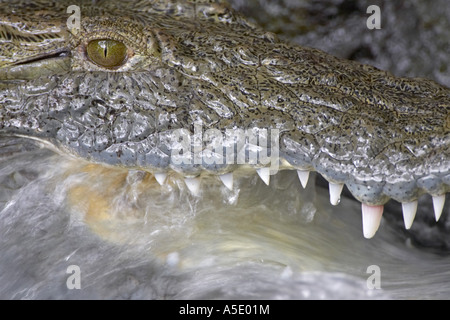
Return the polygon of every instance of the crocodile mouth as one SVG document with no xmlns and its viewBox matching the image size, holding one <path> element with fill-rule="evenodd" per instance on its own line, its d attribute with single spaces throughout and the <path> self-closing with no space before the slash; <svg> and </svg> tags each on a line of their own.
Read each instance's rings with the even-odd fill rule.
<svg viewBox="0 0 450 320">
<path fill-rule="evenodd" d="M 277 164 L 270 167 L 262 167 L 261 165 L 247 164 L 236 165 L 232 162 L 220 171 L 215 167 L 221 167 L 212 161 L 213 170 L 209 164 L 206 171 L 202 164 L 192 165 L 191 160 L 197 156 L 190 154 L 183 167 L 169 163 L 163 172 L 161 169 L 152 170 L 138 167 L 134 169 L 152 176 L 162 189 L 167 188 L 171 189 L 183 187 L 195 198 L 202 198 L 204 188 L 209 188 L 212 184 L 221 185 L 224 190 L 231 193 L 236 192 L 236 179 L 240 179 L 254 175 L 259 177 L 263 183 L 269 187 L 271 178 L 279 172 L 286 171 L 298 178 L 297 190 L 306 189 L 311 172 L 317 172 L 311 168 L 296 168 L 283 159 L 275 158 L 270 159 Z M 338 206 L 341 199 L 341 194 L 346 184 L 349 195 L 356 196 L 357 200 L 362 197 L 366 199 L 382 199 L 385 203 L 390 199 L 390 195 L 405 192 L 413 193 L 416 198 L 410 201 L 401 201 L 405 229 L 411 229 L 417 210 L 419 197 L 427 193 L 426 189 L 420 189 L 417 180 L 396 182 L 395 184 L 390 184 L 385 181 L 381 181 L 375 184 L 369 183 L 362 186 L 350 183 L 345 184 L 335 180 L 324 174 L 324 181 L 328 181 L 329 201 L 333 206 Z M 361 202 L 363 236 L 367 238 L 372 238 L 378 229 L 380 224 L 385 204 L 373 205 Z M 433 205 L 435 222 L 438 222 L 443 211 L 445 202 L 445 193 L 431 196 Z M 161 163 L 161 159 L 157 158 L 151 163 Z M 254 149 L 255 145 L 247 146 L 243 149 Z M 182 160 L 178 158 L 174 162 L 178 163 Z M 434 175 L 431 179 L 440 179 Z M 435 184 L 436 182 L 427 181 L 431 184 Z M 189 170 L 183 171 L 188 166 Z M 179 156 L 177 148 L 177 157 Z"/>
<path fill-rule="evenodd" d="M 176 142 L 169 145 L 174 148 L 166 147 L 165 152 L 153 150 L 145 159 L 151 166 L 130 165 L 140 161 L 132 158 L 139 152 L 131 152 L 137 146 L 126 143 L 126 150 L 122 145 L 105 151 L 116 155 L 112 165 L 90 160 L 88 155 L 75 153 L 66 147 L 38 138 L 30 137 L 39 144 L 81 164 L 72 166 L 82 173 L 94 173 L 91 177 L 94 181 L 84 183 L 84 187 L 76 186 L 73 192 L 74 198 L 69 197 L 72 204 L 81 203 L 86 200 L 85 206 L 90 208 L 87 213 L 88 221 L 104 220 L 116 215 L 115 210 L 105 205 L 100 209 L 94 203 L 109 203 L 114 194 L 116 185 L 127 185 L 132 176 L 139 176 L 137 185 L 129 185 L 133 190 L 146 188 L 179 193 L 188 192 L 192 199 L 203 199 L 205 189 L 221 187 L 224 203 L 228 203 L 227 197 L 238 199 L 240 190 L 239 181 L 253 176 L 257 177 L 270 189 L 270 179 L 281 173 L 285 178 L 287 174 L 294 175 L 298 181 L 296 191 L 291 189 L 290 192 L 300 192 L 307 187 L 311 174 L 318 173 L 322 181 L 328 182 L 329 202 L 334 206 L 339 206 L 344 186 L 347 186 L 346 195 L 360 201 L 358 197 L 369 199 L 382 199 L 383 204 L 372 205 L 361 202 L 363 236 L 371 239 L 379 228 L 385 204 L 391 199 L 389 195 L 407 192 L 417 197 L 411 201 L 401 201 L 405 229 L 410 229 L 414 221 L 418 207 L 418 199 L 427 193 L 426 188 L 421 189 L 418 180 L 404 181 L 390 185 L 385 181 L 355 186 L 349 183 L 343 183 L 329 178 L 329 169 L 323 175 L 310 167 L 297 168 L 278 156 L 278 151 L 274 152 L 279 143 L 263 134 L 264 144 L 270 139 L 274 143 L 268 151 L 264 146 L 249 143 L 249 134 L 243 134 L 241 143 L 234 145 L 236 136 L 233 136 L 233 143 L 226 144 L 233 147 L 232 158 L 221 157 L 230 149 L 217 144 L 206 146 L 191 144 L 194 139 L 188 138 L 189 143 L 180 144 L 178 137 L 190 134 L 187 130 L 175 133 L 170 130 L 161 135 L 161 140 Z M 446 194 L 431 195 L 435 221 L 438 222 L 444 209 Z M 103 183 L 94 187 L 95 176 L 107 181 L 113 179 L 114 183 Z M 107 196 L 101 200 L 97 195 L 96 188 L 100 189 L 105 188 Z M 271 166 L 263 166 L 257 162 L 262 158 L 266 164 L 271 162 Z M 254 142 L 259 140 L 250 134 L 250 139 Z M 428 181 L 429 185 L 436 185 L 436 181 Z M 439 181 L 438 176 L 434 175 L 430 178 Z M 29 140 L 30 136 L 16 135 Z M 109 171 L 114 179 L 106 177 Z M 444 182 L 440 182 L 444 188 L 449 188 Z M 193 150 L 197 150 L 200 154 L 195 154 Z M 219 165 L 215 162 L 220 157 Z M 222 151 L 218 153 L 212 152 L 218 150 Z M 100 234 L 107 234 L 103 230 Z"/>
<path fill-rule="evenodd" d="M 427 217 L 420 212 L 411 232 L 403 232 L 399 220 L 387 209 L 379 234 L 371 241 L 364 241 L 360 233 L 361 223 L 357 218 L 359 207 L 355 201 L 343 196 L 338 211 L 328 204 L 322 188 L 310 181 L 303 190 L 296 173 L 283 170 L 272 176 L 268 187 L 255 172 L 236 171 L 232 191 L 213 175 L 202 175 L 200 192 L 194 196 L 180 173 L 170 171 L 161 187 L 153 174 L 143 170 L 107 166 L 54 153 L 47 148 L 38 148 L 27 139 L 2 137 L 1 141 L 0 201 L 4 204 L 2 210 L 0 250 L 7 261 L 18 266 L 6 268 L 1 277 L 3 284 L 23 273 L 23 286 L 2 288 L 1 295 L 47 297 L 48 289 L 53 285 L 41 286 L 41 282 L 61 284 L 60 273 L 70 265 L 78 265 L 83 273 L 82 292 L 88 296 L 110 296 L 131 294 L 135 297 L 197 298 L 202 299 L 214 297 L 321 298 L 351 297 L 372 298 L 393 296 L 415 298 L 428 291 L 435 281 L 417 283 L 417 275 L 430 279 L 448 274 L 448 261 L 441 250 L 436 256 L 422 247 L 437 239 L 417 243 L 411 235 L 422 230 L 435 235 L 437 229 L 422 220 Z M 369 290 L 366 284 L 367 268 L 374 263 L 382 270 L 382 290 Z M 70 298 L 74 292 L 69 290 L 59 293 Z M 17 243 L 25 243 L 17 254 Z M 448 290 L 440 284 L 441 292 Z"/>
</svg>

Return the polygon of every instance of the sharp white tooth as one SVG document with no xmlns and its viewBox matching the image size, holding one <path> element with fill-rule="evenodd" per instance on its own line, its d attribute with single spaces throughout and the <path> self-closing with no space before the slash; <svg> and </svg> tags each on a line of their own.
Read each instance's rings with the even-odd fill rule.
<svg viewBox="0 0 450 320">
<path fill-rule="evenodd" d="M 232 191 L 233 189 L 233 173 L 229 173 L 221 175 L 219 177 L 223 183 L 228 189 Z"/>
<path fill-rule="evenodd" d="M 403 202 L 402 205 L 403 214 L 404 222 L 405 227 L 407 230 L 411 228 L 413 222 L 415 217 L 418 205 L 418 201 L 414 201 L 410 202 Z"/>
<path fill-rule="evenodd" d="M 445 193 L 444 195 L 436 196 L 432 196 L 434 210 L 436 223 L 439 220 L 443 210 L 445 202 Z"/>
<path fill-rule="evenodd" d="M 300 181 L 303 188 L 306 188 L 308 182 L 310 171 L 306 170 L 297 170 L 298 176 Z"/>
<path fill-rule="evenodd" d="M 344 184 L 341 184 L 329 183 L 329 189 L 330 199 L 330 203 L 333 205 L 338 205 L 340 201 L 340 198 L 342 190 L 344 186 Z"/>
<path fill-rule="evenodd" d="M 257 172 L 260 177 L 264 182 L 267 185 L 269 185 L 270 179 L 270 168 L 259 168 L 261 169 L 257 169 Z"/>
<path fill-rule="evenodd" d="M 184 180 L 186 185 L 190 191 L 194 196 L 198 196 L 200 192 L 200 186 L 201 180 L 198 178 L 185 178 Z"/>
<path fill-rule="evenodd" d="M 373 206 L 362 204 L 362 215 L 363 233 L 364 237 L 368 239 L 372 238 L 378 230 L 381 220 L 382 214 L 384 209 L 384 205 L 377 206 Z"/>
<path fill-rule="evenodd" d="M 165 173 L 155 173 L 154 176 L 158 183 L 162 186 L 164 183 L 167 177 L 167 174 Z"/>
</svg>

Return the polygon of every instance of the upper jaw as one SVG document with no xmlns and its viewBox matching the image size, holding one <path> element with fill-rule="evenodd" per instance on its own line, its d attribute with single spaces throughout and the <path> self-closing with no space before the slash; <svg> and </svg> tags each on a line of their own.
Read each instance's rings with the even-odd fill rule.
<svg viewBox="0 0 450 320">
<path fill-rule="evenodd" d="M 255 146 L 248 143 L 248 136 L 243 138 L 243 142 L 239 150 L 237 143 L 234 147 L 234 151 L 241 150 L 246 163 L 237 163 L 238 155 L 231 159 L 226 157 L 226 147 L 222 151 L 225 156 L 219 164 L 210 161 L 210 151 L 215 149 L 211 145 L 205 144 L 196 150 L 195 144 L 190 144 L 186 155 L 180 155 L 180 145 L 168 142 L 178 140 L 166 138 L 176 136 L 173 131 L 159 133 L 168 144 L 161 143 L 153 147 L 127 144 L 127 153 L 121 152 L 121 157 L 113 157 L 118 164 L 136 168 L 151 172 L 159 183 L 163 186 L 168 175 L 177 176 L 185 181 L 187 187 L 194 196 L 198 196 L 202 187 L 201 180 L 206 175 L 215 175 L 225 187 L 232 190 L 234 185 L 234 177 L 243 171 L 252 171 L 257 173 L 264 183 L 269 185 L 271 175 L 275 174 L 280 170 L 289 170 L 296 171 L 302 186 L 306 187 L 310 172 L 315 170 L 330 182 L 330 201 L 332 205 L 338 205 L 343 188 L 345 184 L 355 198 L 362 203 L 364 236 L 368 238 L 373 237 L 379 225 L 384 205 L 391 198 L 401 202 L 404 210 L 405 227 L 409 229 L 412 225 L 417 207 L 417 200 L 424 193 L 432 194 L 436 222 L 438 221 L 442 212 L 445 200 L 445 195 L 450 189 L 448 167 L 448 161 L 437 162 L 441 169 L 433 167 L 422 176 L 404 173 L 396 179 L 374 172 L 372 177 L 368 171 L 363 171 L 360 177 L 357 170 L 349 170 L 342 164 L 325 166 L 319 157 L 310 157 L 297 149 L 295 158 L 282 147 L 286 145 L 282 143 L 279 152 L 274 152 L 274 148 L 264 150 L 260 145 L 258 152 L 268 155 L 269 163 L 262 165 L 256 161 L 252 164 L 248 163 Z M 104 162 L 108 157 L 99 152 L 97 160 Z M 138 156 L 144 148 L 151 151 L 142 157 Z M 117 145 L 113 152 L 124 149 Z M 199 138 L 198 132 L 193 134 Z"/>
<path fill-rule="evenodd" d="M 175 103 L 162 95 L 148 91 L 132 95 L 133 90 L 147 88 L 156 83 L 162 85 L 158 77 L 164 77 L 165 73 L 125 73 L 107 74 L 99 72 L 74 72 L 64 75 L 53 75 L 50 80 L 41 78 L 18 84 L 10 85 L 23 93 L 30 88 L 40 88 L 39 100 L 47 97 L 51 103 L 46 111 L 34 108 L 32 104 L 19 103 L 26 108 L 2 115 L 2 131 L 36 138 L 50 143 L 65 153 L 104 164 L 144 170 L 153 173 L 158 182 L 164 183 L 167 174 L 175 174 L 184 179 L 194 195 L 198 195 L 201 184 L 199 179 L 204 175 L 216 175 L 226 188 L 233 188 L 233 174 L 240 170 L 255 170 L 266 184 L 270 184 L 270 174 L 280 170 L 297 170 L 301 183 L 306 185 L 309 171 L 316 171 L 330 182 L 330 202 L 335 205 L 339 203 L 340 193 L 345 185 L 362 204 L 365 216 L 379 218 L 366 220 L 365 237 L 373 236 L 382 213 L 382 207 L 391 197 L 404 205 L 406 226 L 410 227 L 419 196 L 426 193 L 433 196 L 436 220 L 440 217 L 446 193 L 450 190 L 449 135 L 447 131 L 430 135 L 431 142 L 424 145 L 424 151 L 416 154 L 393 145 L 378 155 L 373 151 L 382 143 L 383 137 L 356 140 L 356 146 L 342 145 L 348 149 L 345 156 L 337 157 L 327 141 L 335 141 L 342 134 L 338 129 L 311 133 L 295 130 L 295 122 L 289 112 L 269 111 L 263 116 L 247 117 L 238 112 L 232 117 L 224 117 L 215 109 L 205 109 L 205 104 L 191 100 L 189 105 L 183 105 L 183 100 L 192 86 L 182 85 L 174 89 L 181 98 Z M 248 162 L 249 152 L 255 150 L 270 157 L 268 162 Z M 245 161 L 240 163 L 237 158 L 227 159 L 226 147 L 243 152 Z M 185 138 L 189 140 L 186 156 L 180 158 L 180 142 Z M 239 132 L 243 133 L 240 140 L 226 142 L 227 133 Z M 218 146 L 224 149 L 215 160 L 211 161 L 209 150 L 216 150 Z M 9 99 L 4 105 L 7 110 L 13 110 L 7 105 L 16 99 L 28 101 L 26 95 Z M 216 138 L 223 138 L 218 145 L 211 132 L 207 133 L 211 129 L 215 129 Z M 265 135 L 265 143 L 255 143 L 259 138 L 259 134 Z M 258 139 L 251 137 L 251 133 L 258 134 Z M 358 143 L 363 143 L 367 148 L 358 147 Z M 8 94 L 13 94 L 12 90 L 4 90 Z M 135 86 L 136 81 L 140 82 L 140 87 Z M 220 156 L 225 157 L 220 163 Z"/>
</svg>

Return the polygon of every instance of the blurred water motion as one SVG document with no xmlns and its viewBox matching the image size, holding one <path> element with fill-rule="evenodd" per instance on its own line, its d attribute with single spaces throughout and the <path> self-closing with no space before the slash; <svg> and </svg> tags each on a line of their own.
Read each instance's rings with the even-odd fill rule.
<svg viewBox="0 0 450 320">
<path fill-rule="evenodd" d="M 384 220 L 376 236 L 371 240 L 364 240 L 361 229 L 360 204 L 344 197 L 338 207 L 329 206 L 327 190 L 317 189 L 312 182 L 303 190 L 294 171 L 283 171 L 272 177 L 270 187 L 266 186 L 256 174 L 244 175 L 236 180 L 237 187 L 232 193 L 217 179 L 203 179 L 201 197 L 193 197 L 175 177 L 170 177 L 165 186 L 161 188 L 151 175 L 144 172 L 105 167 L 56 155 L 48 150 L 30 147 L 20 152 L 7 152 L 4 145 L 0 167 L 1 192 L 0 231 L 0 299 L 104 299 L 174 299 L 249 298 L 253 299 L 354 298 L 366 299 L 385 298 L 448 298 L 450 294 L 449 273 L 450 257 L 415 247 L 395 225 Z M 81 290 L 67 288 L 67 268 L 71 265 L 79 266 L 81 273 Z M 369 289 L 367 268 L 373 265 L 380 267 L 381 290 Z M 8 144 L 20 146 L 20 138 Z"/>
</svg>

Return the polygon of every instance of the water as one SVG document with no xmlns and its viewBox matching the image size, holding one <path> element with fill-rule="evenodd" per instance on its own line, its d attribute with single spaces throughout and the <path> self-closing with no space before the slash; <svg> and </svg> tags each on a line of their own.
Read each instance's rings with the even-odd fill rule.
<svg viewBox="0 0 450 320">
<path fill-rule="evenodd" d="M 50 150 L 21 146 L 21 152 L 16 152 L 21 140 L 3 140 L 0 155 L 0 299 L 198 299 L 207 298 L 306 299 L 450 298 L 450 258 L 445 250 L 430 250 L 420 247 L 390 219 L 384 219 L 376 236 L 370 240 L 363 239 L 359 203 L 344 197 L 338 207 L 329 206 L 327 191 L 310 183 L 304 191 L 294 171 L 283 171 L 272 177 L 269 188 L 254 174 L 243 174 L 236 179 L 233 193 L 225 188 L 218 179 L 204 178 L 201 197 L 191 197 L 183 182 L 172 176 L 162 188 L 149 173 L 105 167 L 57 155 Z M 71 275 L 67 270 L 70 265 L 79 266 L 81 289 L 69 289 L 66 282 Z M 370 289 L 368 266 L 379 266 L 381 289 Z M 420 227 L 421 221 L 416 221 L 415 228 Z"/>
</svg>

